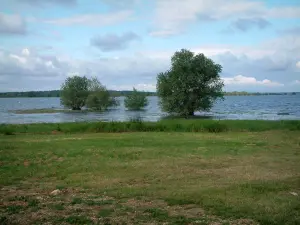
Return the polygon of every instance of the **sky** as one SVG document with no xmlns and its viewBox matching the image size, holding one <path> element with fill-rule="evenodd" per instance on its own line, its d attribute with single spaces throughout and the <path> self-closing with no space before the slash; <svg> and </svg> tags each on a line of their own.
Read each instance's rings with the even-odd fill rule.
<svg viewBox="0 0 300 225">
<path fill-rule="evenodd" d="M 155 91 L 157 74 L 170 69 L 170 59 L 174 52 L 184 48 L 197 53 L 203 53 L 221 65 L 223 69 L 221 76 L 224 82 L 226 91 L 275 92 L 300 91 L 300 0 L 130 0 L 0 0 L 0 92 L 12 91 L 51 90 L 58 89 L 67 77 L 77 75 L 91 77 L 96 76 L 108 89 L 121 90 L 130 90 L 134 87 L 146 91 Z"/>
</svg>

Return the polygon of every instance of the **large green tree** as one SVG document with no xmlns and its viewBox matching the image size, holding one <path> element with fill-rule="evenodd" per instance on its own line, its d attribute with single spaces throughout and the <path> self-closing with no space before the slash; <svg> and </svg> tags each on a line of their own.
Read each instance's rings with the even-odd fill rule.
<svg viewBox="0 0 300 225">
<path fill-rule="evenodd" d="M 84 77 L 76 76 L 72 76 L 74 77 L 68 77 L 62 85 L 61 88 L 61 104 L 64 106 L 73 110 L 81 110 L 81 108 L 85 105 L 86 99 L 87 98 L 89 94 L 89 90 L 88 90 L 90 82 L 88 78 Z"/>
<path fill-rule="evenodd" d="M 186 116 L 194 115 L 194 111 L 208 111 L 212 106 L 216 99 L 224 97 L 222 89 L 224 85 L 220 77 L 222 69 L 221 65 L 217 64 L 212 60 L 208 58 L 203 54 L 195 54 L 187 49 L 183 49 L 180 51 L 175 52 L 171 59 L 171 67 L 168 71 L 158 74 L 157 79 L 157 93 L 160 98 L 160 103 L 162 110 L 170 113 L 174 113 Z"/>
<path fill-rule="evenodd" d="M 138 92 L 134 87 L 132 93 L 128 94 L 125 98 L 124 103 L 125 107 L 130 110 L 140 110 L 147 106 L 148 105 L 148 101 L 146 96 L 147 95 L 142 92 Z"/>
<path fill-rule="evenodd" d="M 89 80 L 89 94 L 86 100 L 86 106 L 89 108 L 96 110 L 105 110 L 109 107 L 117 106 L 118 104 L 117 100 L 113 97 L 111 96 L 109 92 L 104 85 L 102 85 L 98 79 L 94 77 Z"/>
</svg>

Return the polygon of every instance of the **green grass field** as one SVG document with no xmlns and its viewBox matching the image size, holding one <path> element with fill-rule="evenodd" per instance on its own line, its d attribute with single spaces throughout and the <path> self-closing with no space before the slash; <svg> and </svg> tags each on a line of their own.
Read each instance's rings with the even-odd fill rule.
<svg viewBox="0 0 300 225">
<path fill-rule="evenodd" d="M 0 224 L 225 224 L 300 224 L 300 131 L 292 131 L 288 129 L 276 129 L 258 132 L 245 131 L 241 132 L 231 131 L 218 133 L 202 132 L 155 132 L 99 133 L 67 133 L 60 132 L 51 134 L 50 129 L 39 133 L 37 128 L 45 127 L 53 125 L 29 125 L 26 133 L 18 126 L 11 127 L 17 135 L 0 135 Z M 57 195 L 51 195 L 52 190 L 61 190 Z M 61 124 L 62 130 L 68 126 Z"/>
</svg>

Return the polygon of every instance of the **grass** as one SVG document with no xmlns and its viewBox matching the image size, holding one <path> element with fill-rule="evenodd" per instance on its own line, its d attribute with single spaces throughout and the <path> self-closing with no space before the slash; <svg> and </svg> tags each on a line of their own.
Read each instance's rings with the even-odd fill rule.
<svg viewBox="0 0 300 225">
<path fill-rule="evenodd" d="M 132 132 L 206 132 L 217 133 L 230 131 L 239 132 L 255 132 L 275 130 L 290 130 L 295 131 L 300 130 L 300 121 L 272 121 L 250 120 L 224 120 L 218 121 L 214 120 L 184 119 L 169 119 L 156 122 L 128 121 L 130 122 L 88 122 L 66 123 L 59 123 L 23 124 L 14 125 L 12 124 L 0 124 L 0 134 L 8 135 L 26 133 L 40 134 L 67 133 L 67 134 L 74 133 L 109 133 Z"/>
<path fill-rule="evenodd" d="M 89 133 L 87 128 L 82 128 L 85 132 L 77 133 L 76 126 L 91 127 L 100 123 L 60 124 L 61 132 L 50 134 L 57 124 L 36 124 L 28 125 L 27 132 L 23 132 L 23 125 L 12 125 L 15 135 L 0 135 L 0 224 L 28 223 L 33 224 L 136 224 L 150 223 L 157 224 L 258 224 L 266 225 L 300 224 L 300 131 L 290 129 L 291 122 L 256 122 L 251 124 L 254 132 L 242 128 L 248 121 L 224 121 L 228 129 L 224 133 L 206 130 L 202 132 L 165 132 Z M 192 120 L 175 122 L 183 127 L 188 127 Z M 168 127 L 173 127 L 175 121 L 158 122 Z M 60 194 L 53 196 L 49 193 L 56 189 L 61 189 Z M 199 121 L 194 126 L 206 125 L 212 122 Z"/>
</svg>

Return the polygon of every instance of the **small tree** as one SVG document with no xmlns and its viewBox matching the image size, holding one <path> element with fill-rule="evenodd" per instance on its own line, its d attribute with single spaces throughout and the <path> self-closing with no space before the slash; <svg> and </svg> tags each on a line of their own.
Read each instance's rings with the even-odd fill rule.
<svg viewBox="0 0 300 225">
<path fill-rule="evenodd" d="M 201 53 L 196 55 L 193 52 L 183 49 L 182 50 L 174 54 L 171 59 L 171 69 L 166 72 L 158 74 L 157 81 L 157 93 L 160 98 L 160 103 L 162 110 L 171 113 L 175 113 L 186 116 L 194 115 L 194 111 L 206 111 L 210 109 L 217 98 L 222 98 L 223 94 L 222 89 L 224 85 L 219 74 L 221 73 L 222 69 L 221 65 L 215 63 L 210 59 Z"/>
<path fill-rule="evenodd" d="M 94 77 L 89 82 L 89 94 L 86 100 L 86 106 L 89 108 L 97 110 L 106 110 L 108 107 L 117 106 L 118 104 L 117 100 L 113 97 L 111 96 L 109 92 L 104 85 L 101 84 L 98 79 Z"/>
<path fill-rule="evenodd" d="M 147 106 L 148 105 L 148 101 L 146 95 L 144 93 L 138 92 L 134 87 L 132 93 L 127 95 L 124 101 L 125 107 L 130 110 L 140 110 Z"/>
<path fill-rule="evenodd" d="M 85 104 L 86 99 L 89 93 L 88 88 L 89 84 L 89 80 L 85 77 L 75 76 L 73 77 L 68 77 L 62 85 L 61 88 L 61 98 L 60 100 L 62 105 L 66 107 L 70 108 L 73 110 L 81 110 L 81 109 Z"/>
</svg>

